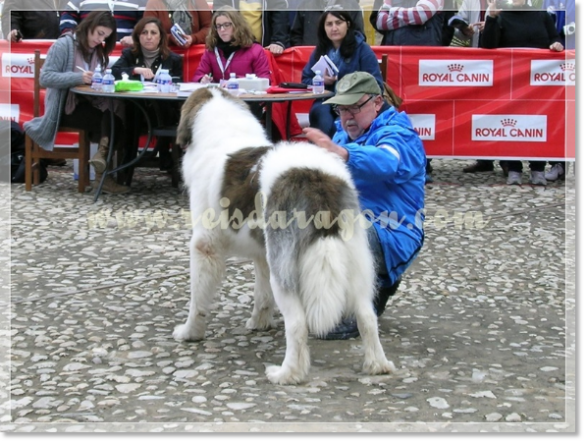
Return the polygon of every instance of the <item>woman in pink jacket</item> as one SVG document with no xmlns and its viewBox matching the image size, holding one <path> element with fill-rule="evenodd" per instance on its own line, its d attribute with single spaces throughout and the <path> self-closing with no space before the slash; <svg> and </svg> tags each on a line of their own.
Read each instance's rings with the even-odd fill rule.
<svg viewBox="0 0 586 443">
<path fill-rule="evenodd" d="M 193 82 L 209 83 L 210 82 L 219 83 L 223 80 L 227 81 L 230 77 L 230 73 L 236 73 L 237 78 L 243 77 L 247 74 L 254 74 L 258 77 L 270 79 L 270 73 L 268 60 L 263 48 L 259 43 L 255 42 L 252 30 L 240 12 L 230 7 L 226 6 L 215 11 L 212 18 L 212 27 L 206 39 L 206 50 L 192 79 Z"/>
</svg>

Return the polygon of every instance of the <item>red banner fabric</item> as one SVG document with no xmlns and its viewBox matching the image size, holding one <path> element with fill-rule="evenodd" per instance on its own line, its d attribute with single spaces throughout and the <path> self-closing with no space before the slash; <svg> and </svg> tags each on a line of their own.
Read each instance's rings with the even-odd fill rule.
<svg viewBox="0 0 586 443">
<path fill-rule="evenodd" d="M 395 47 L 379 46 L 373 48 L 378 57 L 388 53 L 388 83 L 404 101 L 401 109 L 407 112 L 424 143 L 428 157 L 575 160 L 575 51 L 556 52 L 521 48 L 491 50 L 449 47 Z M 14 119 L 22 123 L 32 118 L 33 54 L 35 49 L 40 49 L 45 55 L 52 42 L 48 41 L 25 41 L 9 46 L 6 41 L 1 42 L 2 74 L 0 78 L 0 119 Z M 294 47 L 275 57 L 270 56 L 274 80 L 300 82 L 302 71 L 314 47 Z M 194 74 L 204 49 L 201 44 L 184 51 L 184 78 L 188 82 Z M 307 113 L 312 102 L 293 102 L 293 113 Z M 275 114 L 275 123 L 282 134 L 285 122 L 279 108 Z M 290 126 L 293 135 L 300 131 L 297 124 L 294 120 Z M 122 50 L 118 46 L 112 56 L 115 61 Z"/>
</svg>

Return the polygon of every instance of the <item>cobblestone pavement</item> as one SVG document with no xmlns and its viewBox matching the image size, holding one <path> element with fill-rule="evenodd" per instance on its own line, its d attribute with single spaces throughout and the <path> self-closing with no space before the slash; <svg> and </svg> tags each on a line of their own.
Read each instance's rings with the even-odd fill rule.
<svg viewBox="0 0 586 443">
<path fill-rule="evenodd" d="M 276 329 L 255 333 L 244 328 L 252 303 L 253 264 L 233 259 L 211 315 L 205 341 L 185 344 L 172 339 L 173 327 L 186 319 L 188 298 L 187 195 L 170 187 L 170 177 L 154 169 L 138 169 L 129 196 L 104 196 L 95 205 L 90 195 L 78 195 L 69 167 L 51 167 L 48 181 L 27 194 L 22 184 L 1 188 L 12 197 L 11 230 L 2 240 L 3 247 L 11 245 L 11 299 L 2 298 L 2 313 L 8 315 L 2 329 L 0 355 L 10 355 L 2 362 L 0 428 L 2 432 L 79 431 L 332 431 L 345 432 L 364 431 L 575 432 L 575 175 L 546 187 L 506 186 L 501 173 L 462 174 L 463 160 L 433 160 L 435 182 L 427 186 L 426 243 L 418 259 L 405 276 L 398 293 L 380 321 L 380 337 L 387 356 L 400 369 L 395 375 L 369 376 L 361 373 L 362 353 L 361 340 L 331 341 L 310 340 L 312 366 L 308 382 L 298 386 L 273 386 L 264 376 L 265 365 L 281 363 L 285 349 L 283 323 L 279 313 Z"/>
</svg>

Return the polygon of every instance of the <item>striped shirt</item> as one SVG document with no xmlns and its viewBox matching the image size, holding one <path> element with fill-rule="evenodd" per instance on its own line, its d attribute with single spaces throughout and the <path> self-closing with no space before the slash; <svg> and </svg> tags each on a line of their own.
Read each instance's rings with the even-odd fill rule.
<svg viewBox="0 0 586 443">
<path fill-rule="evenodd" d="M 404 3 L 396 0 L 384 0 L 384 3 L 379 12 L 377 18 L 377 28 L 381 31 L 389 31 L 410 25 L 421 25 L 425 23 L 444 7 L 444 0 L 418 0 L 414 7 L 393 6 L 393 4 Z"/>
<path fill-rule="evenodd" d="M 61 14 L 59 27 L 61 34 L 74 30 L 79 23 L 84 18 L 91 12 L 97 10 L 109 10 L 112 12 L 117 24 L 117 38 L 118 42 L 123 37 L 131 35 L 135 25 L 142 18 L 145 8 L 147 0 L 69 0 L 65 10 Z"/>
</svg>

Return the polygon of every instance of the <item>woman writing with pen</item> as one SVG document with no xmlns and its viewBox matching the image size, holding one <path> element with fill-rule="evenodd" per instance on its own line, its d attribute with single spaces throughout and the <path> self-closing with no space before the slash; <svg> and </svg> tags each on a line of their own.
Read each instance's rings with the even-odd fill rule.
<svg viewBox="0 0 586 443">
<path fill-rule="evenodd" d="M 260 44 L 255 42 L 252 30 L 240 12 L 227 5 L 215 11 L 212 18 L 212 27 L 206 39 L 206 50 L 192 79 L 193 82 L 210 83 L 210 82 L 219 83 L 226 81 L 230 78 L 230 73 L 236 73 L 236 77 L 243 77 L 247 74 L 256 74 L 257 77 L 270 79 L 270 71 L 267 57 L 263 48 Z"/>
<path fill-rule="evenodd" d="M 45 112 L 43 116 L 35 118 L 23 125 L 27 134 L 44 149 L 49 150 L 53 149 L 58 126 L 63 126 L 84 129 L 88 132 L 91 141 L 99 143 L 98 153 L 90 160 L 96 171 L 96 184 L 100 181 L 105 168 L 109 144 L 111 117 L 112 111 L 117 119 L 115 139 L 118 144 L 122 139 L 118 136 L 123 133 L 123 110 L 121 104 L 114 100 L 112 109 L 109 100 L 99 97 L 80 96 L 69 91 L 72 87 L 91 84 L 93 72 L 98 65 L 104 67 L 108 66 L 109 56 L 116 45 L 116 22 L 110 11 L 93 11 L 77 27 L 75 33 L 62 35 L 49 49 L 40 76 L 41 86 L 46 87 L 45 104 Z M 107 176 L 101 192 L 116 193 L 128 192 L 128 188 L 117 184 L 111 176 Z"/>
</svg>

